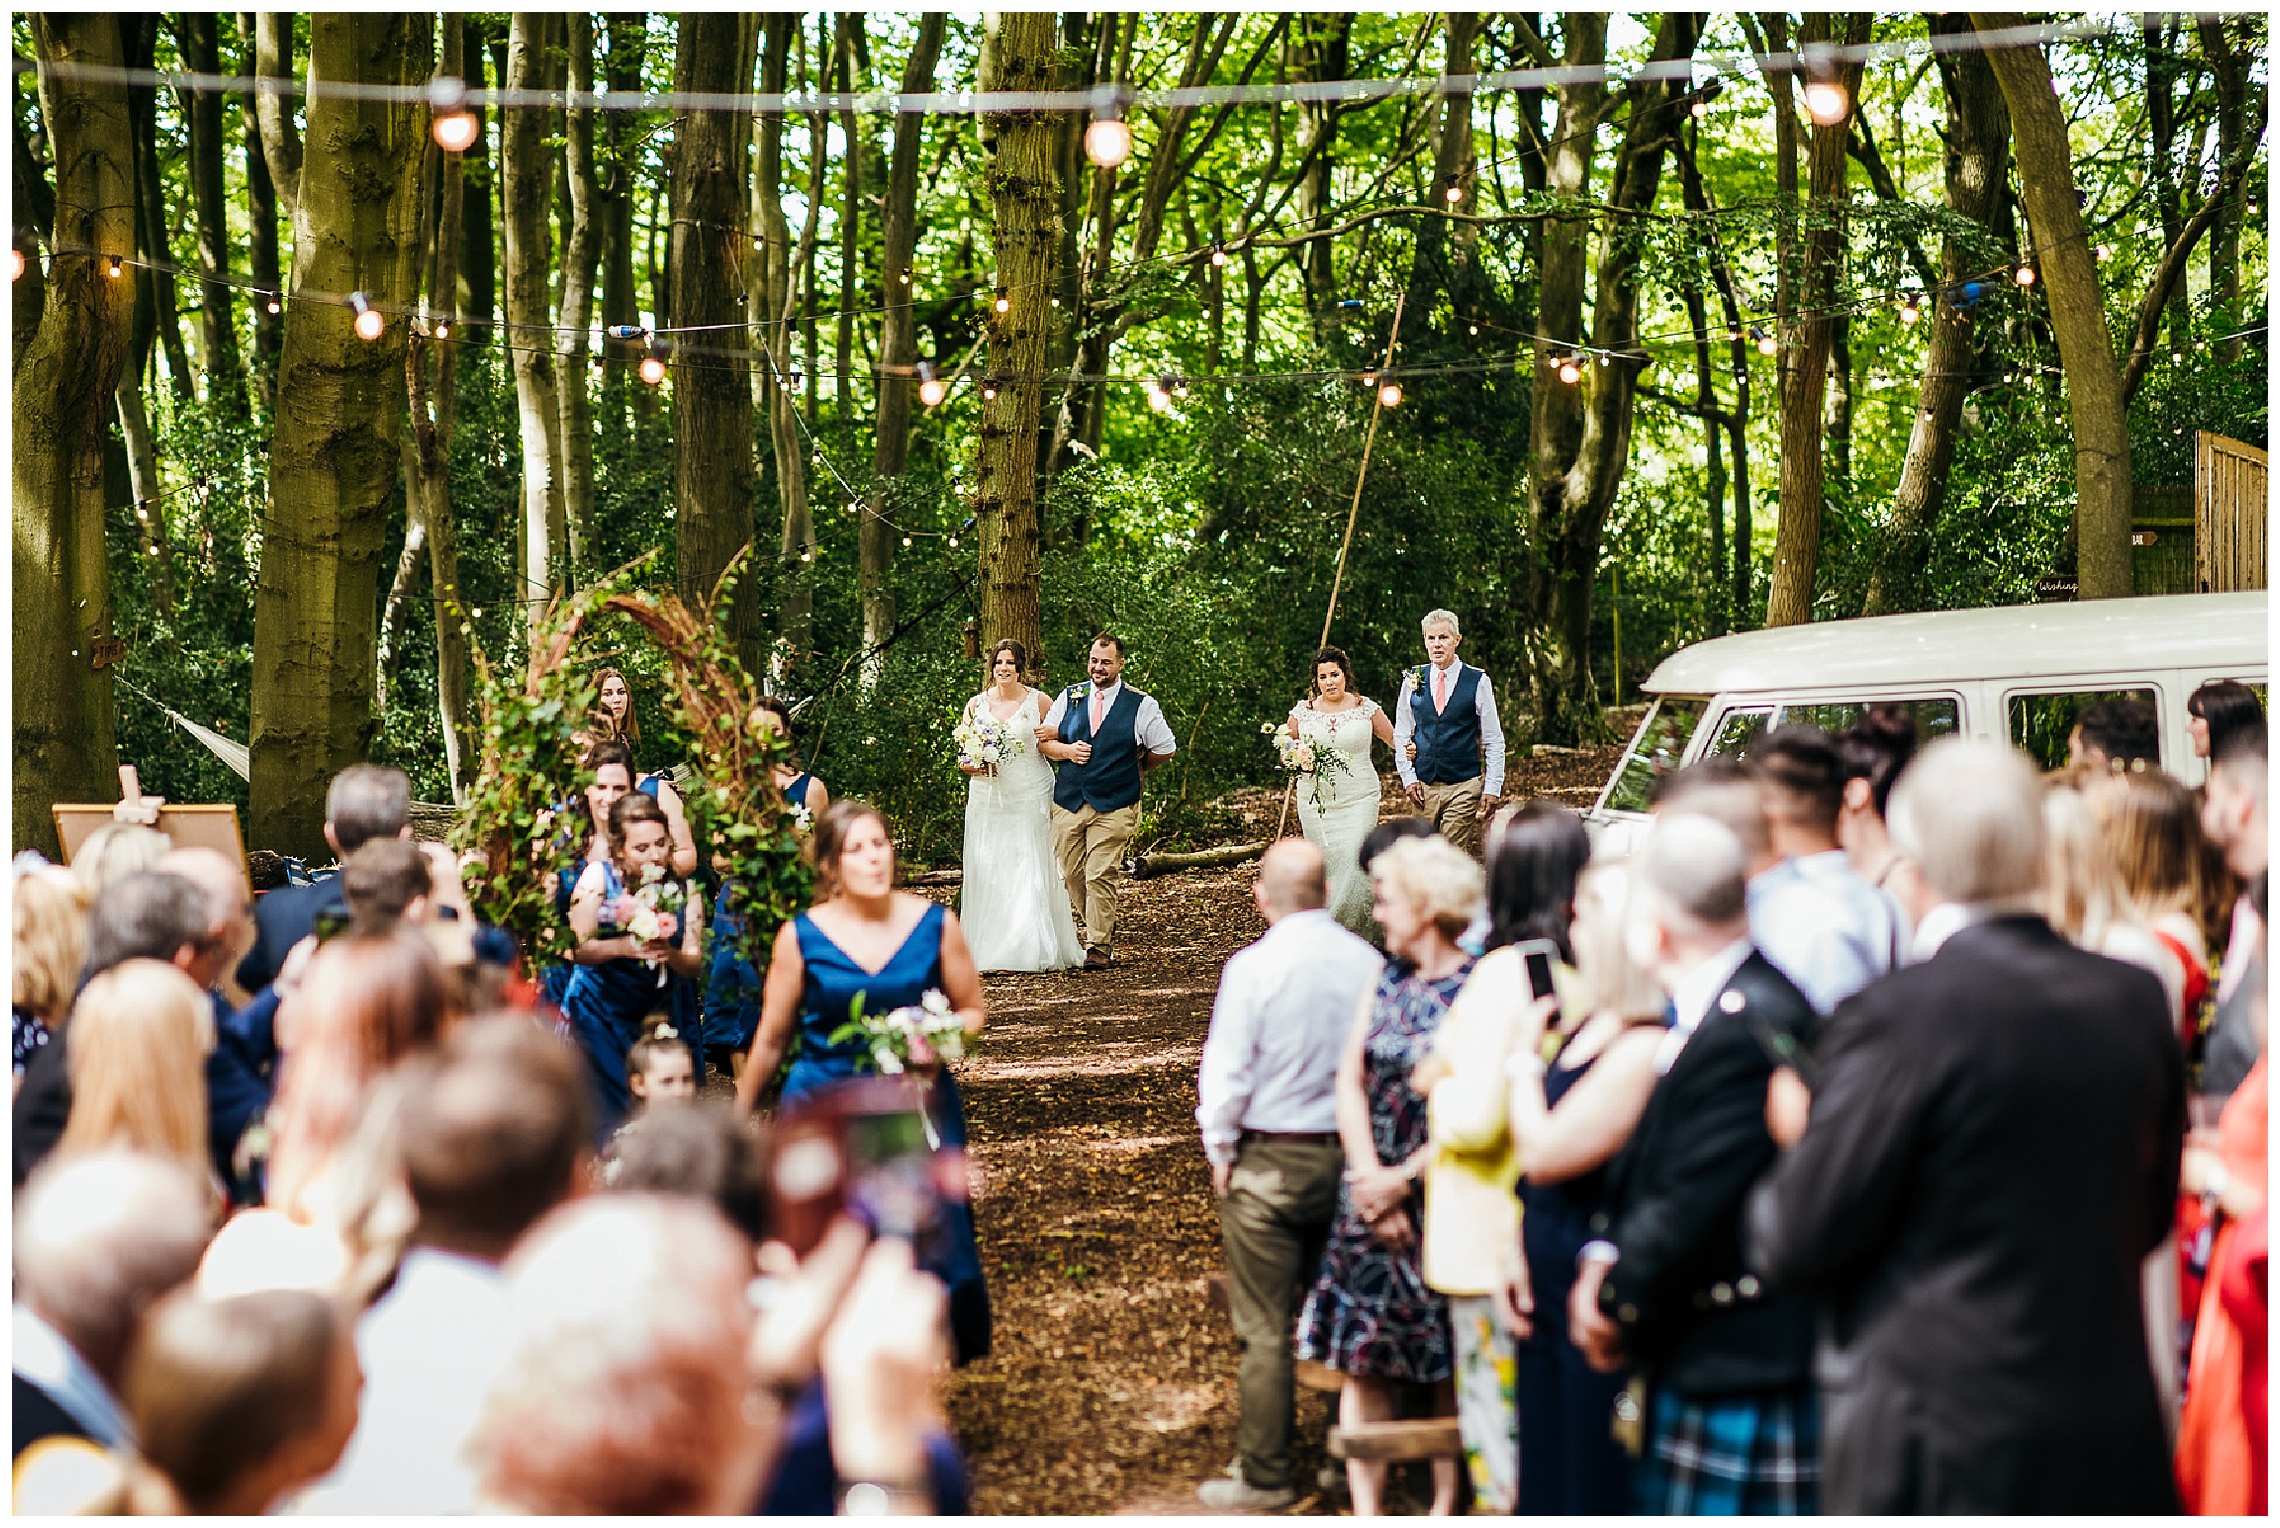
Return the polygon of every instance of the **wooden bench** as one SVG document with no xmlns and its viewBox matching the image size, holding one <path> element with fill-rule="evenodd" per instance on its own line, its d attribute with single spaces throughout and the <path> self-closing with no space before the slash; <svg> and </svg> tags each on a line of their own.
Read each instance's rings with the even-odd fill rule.
<svg viewBox="0 0 2280 1528">
<path fill-rule="evenodd" d="M 1463 1449 L 1458 1420 L 1452 1417 L 1372 1422 L 1330 1429 L 1325 1445 L 1331 1457 L 1366 1462 L 1392 1463 L 1461 1456 Z"/>
</svg>

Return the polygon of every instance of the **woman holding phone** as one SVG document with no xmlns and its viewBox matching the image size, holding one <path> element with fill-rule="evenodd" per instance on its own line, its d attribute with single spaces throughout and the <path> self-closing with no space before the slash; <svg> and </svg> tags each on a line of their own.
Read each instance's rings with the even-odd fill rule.
<svg viewBox="0 0 2280 1528">
<path fill-rule="evenodd" d="M 1515 1193 L 1522 1166 L 1508 1122 L 1506 1065 L 1517 1047 L 1542 1030 L 1529 1022 L 1534 999 L 1575 988 L 1568 937 L 1577 880 L 1591 852 L 1581 818 L 1565 807 L 1539 800 L 1502 811 L 1490 830 L 1486 870 L 1488 951 L 1475 966 L 1435 1035 L 1433 1050 L 1414 1075 L 1412 1086 L 1428 1098 L 1432 1155 L 1425 1172 L 1424 1276 L 1428 1285 L 1448 1298 L 1454 1349 L 1457 1411 L 1476 1498 L 1497 1515 L 1510 1514 L 1516 1505 L 1519 1452 L 1514 1337 L 1496 1310 L 1498 1292 L 1520 1277 L 1520 1209 Z"/>
</svg>

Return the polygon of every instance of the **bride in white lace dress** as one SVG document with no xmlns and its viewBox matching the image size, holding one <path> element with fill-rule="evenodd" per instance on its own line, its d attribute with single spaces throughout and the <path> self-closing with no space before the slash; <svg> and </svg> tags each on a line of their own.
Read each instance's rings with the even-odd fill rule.
<svg viewBox="0 0 2280 1528">
<path fill-rule="evenodd" d="M 1354 691 L 1350 661 L 1340 648 L 1323 648 L 1315 662 L 1315 695 L 1293 707 L 1287 723 L 1290 737 L 1310 747 L 1315 764 L 1297 776 L 1295 799 L 1302 832 L 1323 852 L 1328 872 L 1328 909 L 1341 924 L 1368 937 L 1373 931 L 1371 886 L 1358 865 L 1361 842 L 1378 823 L 1381 783 L 1372 763 L 1372 740 L 1394 746 L 1393 724 L 1380 706 Z"/>
<path fill-rule="evenodd" d="M 1033 739 L 1047 700 L 1020 679 L 1027 655 L 1018 641 L 1000 641 L 991 655 L 992 685 L 967 703 L 966 717 L 1000 723 L 1021 750 L 991 765 L 960 758 L 960 769 L 970 777 L 959 916 L 978 969 L 985 971 L 1044 971 L 1079 966 L 1084 953 L 1051 845 L 1050 809 L 1054 775 Z"/>
</svg>

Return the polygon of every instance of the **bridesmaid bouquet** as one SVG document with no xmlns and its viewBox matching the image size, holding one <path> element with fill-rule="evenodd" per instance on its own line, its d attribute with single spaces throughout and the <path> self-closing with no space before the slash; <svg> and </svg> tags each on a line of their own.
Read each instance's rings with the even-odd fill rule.
<svg viewBox="0 0 2280 1528">
<path fill-rule="evenodd" d="M 994 768 L 1004 761 L 1020 755 L 1026 750 L 1027 740 L 1020 728 L 969 709 L 953 732 L 961 762 Z"/>
<path fill-rule="evenodd" d="M 668 877 L 664 865 L 644 866 L 642 883 L 622 896 L 617 904 L 616 920 L 627 933 L 644 943 L 672 938 L 679 932 L 681 916 L 686 904 L 686 890 L 679 880 Z M 657 969 L 661 962 L 651 959 L 643 962 L 652 969 Z"/>
<path fill-rule="evenodd" d="M 901 1074 L 911 1067 L 964 1060 L 968 1038 L 962 1022 L 946 995 L 938 989 L 929 989 L 918 1004 L 896 1008 L 876 1017 L 864 1013 L 865 994 L 859 991 L 850 1005 L 848 1022 L 830 1036 L 834 1045 L 855 1041 L 867 1047 L 879 1072 L 890 1075 Z"/>
<path fill-rule="evenodd" d="M 1276 750 L 1280 767 L 1291 776 L 1308 775 L 1314 777 L 1310 800 L 1318 810 L 1324 807 L 1322 795 L 1325 776 L 1350 775 L 1351 766 L 1343 754 L 1335 750 L 1318 753 L 1313 744 L 1303 738 L 1292 738 L 1285 726 L 1271 722 L 1262 724 L 1261 733 L 1269 736 Z"/>
</svg>

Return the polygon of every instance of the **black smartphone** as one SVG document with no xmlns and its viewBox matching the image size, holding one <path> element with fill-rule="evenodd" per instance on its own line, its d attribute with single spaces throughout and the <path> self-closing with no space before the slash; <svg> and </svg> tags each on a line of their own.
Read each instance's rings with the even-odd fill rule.
<svg viewBox="0 0 2280 1528">
<path fill-rule="evenodd" d="M 1539 999 L 1558 996 L 1553 973 L 1554 962 L 1560 957 L 1558 947 L 1550 940 L 1538 938 L 1517 942 L 1514 947 L 1524 961 L 1532 997 Z"/>
<path fill-rule="evenodd" d="M 1745 1017 L 1759 1046 L 1776 1068 L 1785 1066 L 1793 1069 L 1809 1091 L 1817 1091 L 1819 1082 L 1817 1064 L 1810 1052 L 1791 1034 L 1776 1030 L 1762 1014 L 1752 1008 L 1745 1010 Z"/>
</svg>

